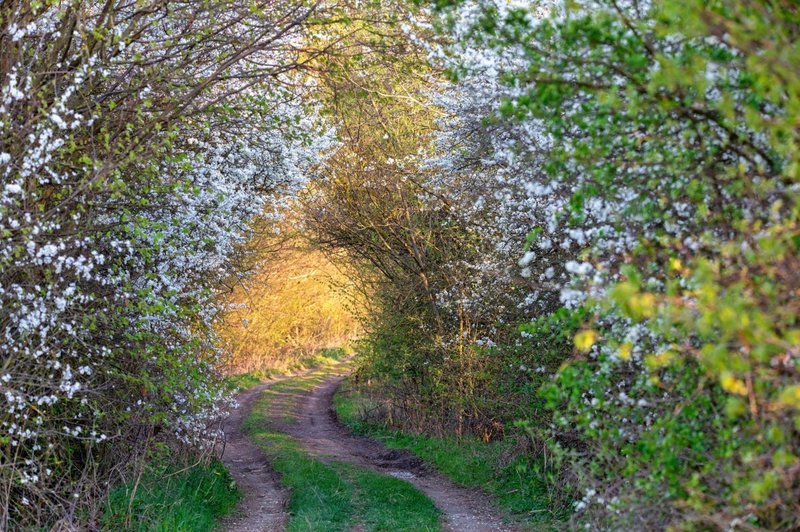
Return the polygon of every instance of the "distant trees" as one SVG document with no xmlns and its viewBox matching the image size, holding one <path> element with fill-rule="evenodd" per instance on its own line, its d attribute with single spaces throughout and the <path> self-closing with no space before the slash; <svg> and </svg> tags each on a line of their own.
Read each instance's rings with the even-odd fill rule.
<svg viewBox="0 0 800 532">
<path fill-rule="evenodd" d="M 298 367 L 318 354 L 323 354 L 326 348 L 347 348 L 360 332 L 360 299 L 346 268 L 330 260 L 320 251 L 311 246 L 304 237 L 288 226 L 294 221 L 291 215 L 278 225 L 280 233 L 256 239 L 247 246 L 254 246 L 254 255 L 259 258 L 256 272 L 231 287 L 231 293 L 225 296 L 226 310 L 215 326 L 229 356 L 224 363 L 232 372 L 277 371 Z"/>
</svg>

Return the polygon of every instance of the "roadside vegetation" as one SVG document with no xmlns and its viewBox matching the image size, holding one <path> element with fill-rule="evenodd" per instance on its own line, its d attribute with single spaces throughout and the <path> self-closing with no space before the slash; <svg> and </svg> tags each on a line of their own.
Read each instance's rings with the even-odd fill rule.
<svg viewBox="0 0 800 532">
<path fill-rule="evenodd" d="M 204 532 L 218 529 L 218 520 L 231 512 L 241 497 L 234 482 L 220 461 L 213 460 L 198 464 L 188 464 L 180 469 L 173 460 L 167 461 L 166 457 L 153 462 L 133 481 L 116 487 L 111 491 L 101 511 L 99 525 L 102 530 L 125 530 L 141 532 L 161 531 Z"/>
<path fill-rule="evenodd" d="M 145 466 L 139 458 L 165 445 L 179 454 L 206 455 L 219 436 L 216 429 L 228 398 L 219 372 L 227 359 L 213 326 L 225 307 L 224 292 L 248 274 L 247 243 L 272 223 L 277 206 L 303 186 L 330 140 L 315 111 L 298 100 L 305 87 L 304 61 L 336 49 L 295 46 L 327 18 L 342 15 L 338 6 L 318 10 L 311 4 L 223 1 L 188 2 L 167 0 L 13 1 L 0 3 L 0 394 L 0 529 L 93 528 L 113 486 L 138 478 Z"/>
<path fill-rule="evenodd" d="M 439 446 L 437 438 L 478 438 L 490 447 L 528 438 L 529 475 L 543 481 L 552 509 L 567 508 L 565 528 L 616 530 L 791 530 L 800 526 L 800 388 L 798 180 L 800 176 L 799 8 L 791 2 L 595 0 L 517 3 L 473 0 L 431 2 L 431 24 L 421 23 L 415 35 L 426 60 L 416 68 L 386 70 L 377 65 L 352 88 L 360 97 L 346 99 L 346 86 L 336 93 L 352 112 L 342 113 L 339 135 L 347 142 L 307 201 L 307 224 L 319 246 L 347 251 L 360 287 L 370 294 L 354 384 L 372 402 L 369 424 L 409 435 L 407 444 L 423 453 Z M 415 98 L 401 97 L 414 86 Z"/>
</svg>

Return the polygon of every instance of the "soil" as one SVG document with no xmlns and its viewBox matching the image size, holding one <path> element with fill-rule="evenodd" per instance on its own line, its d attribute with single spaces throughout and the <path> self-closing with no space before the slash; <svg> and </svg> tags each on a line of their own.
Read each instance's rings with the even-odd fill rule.
<svg viewBox="0 0 800 532">
<path fill-rule="evenodd" d="M 345 375 L 334 375 L 311 391 L 298 397 L 288 395 L 274 399 L 269 415 L 272 427 L 294 437 L 301 446 L 320 460 L 332 462 L 344 462 L 408 481 L 430 498 L 442 513 L 443 529 L 449 532 L 509 532 L 519 530 L 514 525 L 507 523 L 493 505 L 488 495 L 479 490 L 460 487 L 428 468 L 419 458 L 404 450 L 389 449 L 373 439 L 354 435 L 337 420 L 333 407 L 333 396 Z M 228 530 L 237 532 L 272 531 L 284 530 L 288 515 L 286 511 L 287 493 L 280 485 L 278 476 L 270 467 L 264 454 L 242 434 L 241 424 L 257 398 L 271 383 L 267 383 L 243 393 L 239 398 L 240 405 L 231 415 L 225 427 L 227 439 L 223 460 L 246 495 L 237 516 L 223 523 Z"/>
<path fill-rule="evenodd" d="M 243 500 L 233 515 L 223 521 L 223 527 L 230 532 L 273 532 L 284 530 L 288 515 L 286 508 L 289 494 L 280 484 L 280 477 L 271 467 L 266 456 L 243 432 L 242 424 L 259 395 L 274 382 L 268 382 L 238 394 L 237 400 L 240 405 L 231 412 L 223 427 L 225 434 L 225 446 L 222 459 L 244 495 Z"/>
</svg>

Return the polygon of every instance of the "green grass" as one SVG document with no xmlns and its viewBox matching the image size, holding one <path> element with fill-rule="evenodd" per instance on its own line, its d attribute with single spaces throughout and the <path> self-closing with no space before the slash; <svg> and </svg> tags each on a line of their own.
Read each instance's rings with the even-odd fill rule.
<svg viewBox="0 0 800 532">
<path fill-rule="evenodd" d="M 340 531 L 348 529 L 354 515 L 352 487 L 342 478 L 332 466 L 313 459 L 303 452 L 292 439 L 284 434 L 267 430 L 255 430 L 251 432 L 257 443 L 265 447 L 273 458 L 272 465 L 282 475 L 282 483 L 290 489 L 289 510 L 291 516 L 287 527 L 289 531 L 320 530 Z"/>
<path fill-rule="evenodd" d="M 101 530 L 160 531 L 201 532 L 215 529 L 219 518 L 229 513 L 237 504 L 240 494 L 228 472 L 221 462 L 215 460 L 206 465 L 198 465 L 182 471 L 174 466 L 151 466 L 143 475 L 138 485 L 128 483 L 112 490 L 99 521 Z"/>
<path fill-rule="evenodd" d="M 242 390 L 254 387 L 277 374 L 269 371 L 259 370 L 246 373 L 229 375 L 225 377 L 225 384 L 228 390 Z"/>
<path fill-rule="evenodd" d="M 236 505 L 240 496 L 234 482 L 221 462 L 217 461 L 183 470 L 161 459 L 150 465 L 138 484 L 130 483 L 116 487 L 110 493 L 99 523 L 102 530 L 161 531 L 184 531 L 199 532 L 215 529 L 219 518 L 229 513 Z M 326 472 L 324 464 L 296 460 L 284 469 L 287 475 L 295 479 L 297 485 L 307 476 L 318 479 L 320 487 L 311 486 L 311 491 L 300 492 L 295 502 L 298 519 L 312 522 L 316 515 L 318 523 L 298 527 L 293 530 L 339 530 L 337 523 L 348 523 L 352 511 L 336 501 L 343 498 L 336 490 L 353 489 L 335 473 Z M 344 349 L 327 349 L 299 359 L 283 370 L 258 371 L 226 377 L 226 385 L 231 389 L 244 389 L 252 387 L 285 371 L 300 371 L 316 367 L 329 367 L 345 357 Z M 317 384 L 327 375 L 324 370 L 315 372 L 303 379 L 293 379 L 275 385 L 276 389 L 291 393 L 303 393 Z M 326 493 L 332 495 L 318 504 L 314 502 Z M 289 455 L 289 444 L 282 443 L 285 448 L 284 457 Z M 304 465 L 311 469 L 294 469 L 299 465 Z M 344 500 L 348 505 L 353 496 L 348 496 Z"/>
<path fill-rule="evenodd" d="M 564 516 L 558 511 L 554 511 L 546 486 L 538 471 L 538 466 L 522 449 L 518 449 L 519 439 L 512 437 L 486 444 L 476 438 L 466 437 L 436 437 L 393 430 L 381 424 L 366 422 L 362 413 L 368 401 L 345 383 L 333 398 L 338 418 L 356 433 L 371 436 L 390 448 L 407 449 L 459 485 L 480 488 L 494 496 L 503 509 L 517 516 L 527 525 L 538 530 L 556 524 Z"/>
<path fill-rule="evenodd" d="M 371 531 L 439 531 L 439 512 L 431 501 L 412 485 L 402 480 L 342 463 L 326 463 L 304 451 L 292 438 L 270 427 L 268 414 L 275 408 L 291 412 L 295 405 L 285 403 L 277 406 L 276 401 L 294 401 L 301 394 L 310 390 L 330 375 L 330 367 L 325 367 L 306 376 L 292 378 L 275 384 L 260 397 L 244 424 L 244 430 L 271 458 L 271 463 L 282 478 L 282 483 L 290 490 L 288 531 L 346 531 L 358 524 Z"/>
<path fill-rule="evenodd" d="M 345 348 L 325 348 L 311 354 L 287 361 L 279 367 L 260 369 L 240 374 L 233 374 L 225 377 L 225 383 L 228 390 L 246 389 L 251 388 L 274 377 L 315 368 L 329 366 L 343 360 L 347 355 Z"/>
<path fill-rule="evenodd" d="M 427 497 L 408 482 L 392 477 L 377 474 L 367 470 L 339 465 L 339 470 L 354 486 L 358 513 L 360 517 L 359 521 L 363 523 L 367 530 L 384 531 L 406 530 L 411 531 L 432 531 L 439 530 L 439 511 Z"/>
</svg>

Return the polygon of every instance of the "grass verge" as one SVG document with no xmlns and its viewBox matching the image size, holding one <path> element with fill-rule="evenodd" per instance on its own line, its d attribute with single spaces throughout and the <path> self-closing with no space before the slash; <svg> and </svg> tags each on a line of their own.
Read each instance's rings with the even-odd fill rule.
<svg viewBox="0 0 800 532">
<path fill-rule="evenodd" d="M 213 530 L 217 525 L 217 520 L 231 511 L 237 504 L 240 494 L 228 472 L 220 461 L 214 460 L 207 464 L 199 465 L 183 470 L 171 465 L 153 465 L 143 474 L 139 484 L 129 483 L 115 488 L 110 493 L 99 523 L 102 530 L 157 531 L 201 532 Z"/>
<path fill-rule="evenodd" d="M 358 525 L 369 531 L 439 531 L 439 512 L 431 501 L 417 489 L 405 481 L 346 464 L 324 462 L 304 451 L 293 439 L 270 426 L 270 413 L 281 412 L 283 422 L 290 421 L 290 414 L 302 396 L 330 375 L 331 367 L 327 366 L 310 374 L 285 380 L 270 387 L 259 399 L 245 422 L 244 430 L 271 458 L 272 466 L 281 474 L 283 484 L 290 490 L 289 509 L 290 517 L 287 527 L 288 532 L 311 531 L 346 531 Z"/>
<path fill-rule="evenodd" d="M 380 441 L 389 448 L 406 449 L 420 458 L 459 485 L 480 488 L 494 496 L 501 507 L 521 520 L 523 525 L 536 530 L 546 529 L 557 524 L 564 516 L 561 512 L 553 510 L 547 488 L 538 471 L 538 464 L 521 449 L 521 440 L 513 436 L 486 444 L 474 437 L 438 437 L 402 432 L 376 422 L 367 421 L 364 412 L 370 408 L 370 401 L 345 381 L 334 397 L 334 405 L 338 418 L 357 434 L 367 435 Z"/>
</svg>

